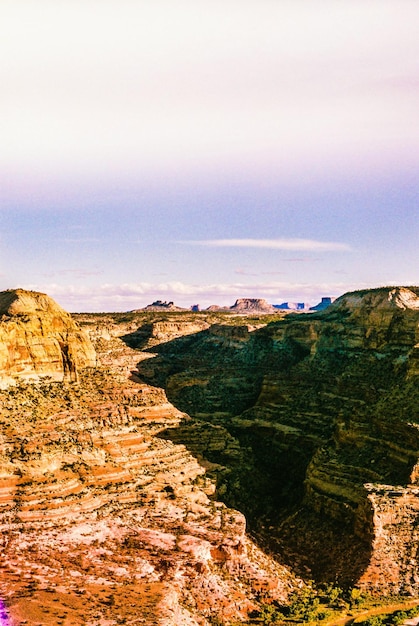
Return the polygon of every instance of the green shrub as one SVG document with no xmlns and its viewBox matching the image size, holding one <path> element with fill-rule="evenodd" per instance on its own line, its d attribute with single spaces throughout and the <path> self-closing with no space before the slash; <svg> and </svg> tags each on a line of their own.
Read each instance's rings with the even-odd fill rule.
<svg viewBox="0 0 419 626">
<path fill-rule="evenodd" d="M 289 616 L 293 618 L 309 621 L 315 619 L 319 609 L 320 604 L 320 600 L 316 591 L 313 587 L 309 586 L 304 589 L 298 594 L 294 594 L 291 598 L 291 603 L 289 607 Z"/>
<path fill-rule="evenodd" d="M 355 587 L 349 591 L 349 596 L 348 600 L 351 607 L 359 607 L 361 606 L 370 599 L 370 596 L 359 589 Z"/>
<path fill-rule="evenodd" d="M 392 617 L 390 623 L 393 626 L 399 626 L 404 623 L 404 621 L 408 618 L 408 614 L 406 612 L 402 611 L 397 611 Z"/>
<path fill-rule="evenodd" d="M 276 624 L 283 621 L 284 617 L 283 613 L 277 609 L 274 605 L 264 605 L 261 609 L 258 616 L 264 622 L 262 622 L 264 626 L 269 626 L 272 624 Z"/>
<path fill-rule="evenodd" d="M 407 618 L 419 616 L 419 605 L 416 606 L 412 608 L 407 611 Z"/>
<path fill-rule="evenodd" d="M 338 606 L 343 600 L 344 591 L 340 587 L 336 587 L 331 583 L 327 583 L 324 587 L 322 591 L 322 597 L 328 606 Z"/>
<path fill-rule="evenodd" d="M 381 626 L 384 624 L 383 617 L 378 615 L 374 616 L 372 616 L 362 623 L 363 626 Z"/>
</svg>

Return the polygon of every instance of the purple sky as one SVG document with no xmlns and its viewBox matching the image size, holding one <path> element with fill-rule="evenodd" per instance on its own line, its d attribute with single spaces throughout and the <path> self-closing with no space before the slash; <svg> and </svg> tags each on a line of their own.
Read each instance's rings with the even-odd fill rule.
<svg viewBox="0 0 419 626">
<path fill-rule="evenodd" d="M 0 289 L 22 286 L 47 292 L 68 310 L 126 310 L 141 307 L 156 299 L 174 300 L 178 305 L 232 304 L 237 297 L 263 297 L 276 304 L 288 299 L 315 303 L 324 295 L 337 296 L 348 290 L 390 284 L 418 284 L 419 60 L 419 3 L 415 0 L 222 0 L 60 0 L 6 0 L 0 4 Z"/>
</svg>

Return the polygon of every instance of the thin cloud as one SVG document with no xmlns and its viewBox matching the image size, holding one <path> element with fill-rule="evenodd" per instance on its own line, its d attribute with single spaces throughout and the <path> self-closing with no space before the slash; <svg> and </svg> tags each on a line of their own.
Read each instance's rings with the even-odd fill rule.
<svg viewBox="0 0 419 626">
<path fill-rule="evenodd" d="M 57 276 L 73 276 L 76 278 L 83 278 L 91 276 L 97 276 L 105 274 L 103 270 L 96 270 L 74 269 L 64 269 L 60 270 L 54 271 L 42 274 L 43 277 L 48 278 L 53 278 Z"/>
<path fill-rule="evenodd" d="M 298 238 L 276 239 L 246 239 L 224 239 L 202 240 L 183 242 L 194 245 L 198 245 L 212 247 L 232 247 L 251 248 L 272 249 L 290 251 L 313 251 L 317 252 L 350 251 L 351 247 L 347 244 L 340 242 L 329 242 Z"/>
<path fill-rule="evenodd" d="M 261 275 L 258 273 L 252 272 L 244 268 L 237 268 L 234 272 L 235 274 L 245 276 L 253 276 L 253 277 Z"/>
<path fill-rule="evenodd" d="M 284 275 L 285 273 L 286 272 L 278 271 L 266 271 L 255 273 L 257 272 L 252 272 L 244 268 L 237 268 L 234 272 L 235 274 L 245 276 L 254 276 L 252 277 L 260 276 L 264 276 L 268 275 L 271 276 Z"/>
<path fill-rule="evenodd" d="M 103 270 L 95 270 L 73 269 L 64 269 L 62 270 L 58 270 L 57 274 L 62 275 L 73 275 L 79 278 L 102 275 L 104 273 Z"/>
<path fill-rule="evenodd" d="M 284 259 L 285 262 L 290 263 L 312 263 L 317 262 L 321 259 L 318 257 L 299 257 L 297 258 L 292 258 Z"/>
<path fill-rule="evenodd" d="M 96 238 L 86 237 L 82 237 L 84 238 L 61 238 L 56 240 L 59 241 L 63 243 L 97 243 L 101 241 L 100 239 Z"/>
</svg>

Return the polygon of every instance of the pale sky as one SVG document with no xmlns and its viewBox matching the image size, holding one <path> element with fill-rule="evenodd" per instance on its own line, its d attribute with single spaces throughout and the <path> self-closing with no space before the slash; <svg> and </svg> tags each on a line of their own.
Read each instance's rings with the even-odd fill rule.
<svg viewBox="0 0 419 626">
<path fill-rule="evenodd" d="M 275 304 L 288 300 L 315 303 L 323 296 L 336 297 L 349 290 L 390 284 L 419 285 L 418 241 L 419 103 L 419 4 L 418 0 L 15 0 L 0 0 L 0 289 L 23 287 L 47 292 L 69 311 L 108 311 L 137 309 L 157 299 L 172 300 L 181 306 L 235 303 L 237 297 L 262 297 Z"/>
</svg>

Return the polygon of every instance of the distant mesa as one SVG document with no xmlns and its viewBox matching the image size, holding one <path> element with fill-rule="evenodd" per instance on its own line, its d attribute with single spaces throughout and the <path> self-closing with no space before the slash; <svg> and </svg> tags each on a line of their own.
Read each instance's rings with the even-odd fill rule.
<svg viewBox="0 0 419 626">
<path fill-rule="evenodd" d="M 333 300 L 331 297 L 322 297 L 321 302 L 314 306 L 309 308 L 310 311 L 319 311 L 323 310 L 332 304 Z"/>
<path fill-rule="evenodd" d="M 166 301 L 158 300 L 147 306 L 142 309 L 138 309 L 133 311 L 135 313 L 145 311 L 152 311 L 156 312 L 161 311 L 186 311 L 187 309 L 180 307 L 176 306 L 173 301 Z"/>
<path fill-rule="evenodd" d="M 276 311 L 275 307 L 267 302 L 266 300 L 257 298 L 258 299 L 248 298 L 241 298 L 237 299 L 234 305 L 230 307 L 230 310 L 237 313 L 241 313 L 245 314 L 252 313 L 264 313 L 266 314 L 275 313 Z"/>
<path fill-rule="evenodd" d="M 307 302 L 294 302 L 286 301 L 279 304 L 270 304 L 265 299 L 255 298 L 241 298 L 237 299 L 234 305 L 225 307 L 216 305 L 212 305 L 206 309 L 206 311 L 215 312 L 230 312 L 242 314 L 273 314 L 282 311 L 297 311 L 301 312 L 320 311 L 328 307 L 335 300 L 330 297 L 323 297 L 320 303 L 312 307 Z M 197 310 L 193 308 L 191 310 Z"/>
<path fill-rule="evenodd" d="M 218 305 L 213 304 L 215 305 L 210 305 L 206 310 L 206 311 L 213 312 L 228 312 L 232 309 L 229 307 L 225 307 Z"/>
<path fill-rule="evenodd" d="M 275 309 L 286 310 L 300 311 L 309 310 L 309 304 L 302 302 L 284 302 L 282 303 L 273 305 Z"/>
<path fill-rule="evenodd" d="M 302 312 L 315 311 L 320 311 L 324 309 L 332 303 L 334 299 L 330 297 L 323 297 L 320 303 L 313 307 L 305 302 L 291 302 L 287 301 L 280 304 L 269 304 L 266 299 L 258 298 L 238 298 L 232 306 L 212 304 L 204 310 L 208 312 L 221 313 L 234 313 L 243 315 L 268 314 L 274 314 L 280 311 L 298 311 Z M 155 312 L 199 312 L 203 310 L 199 304 L 194 304 L 187 308 L 180 307 L 176 305 L 171 301 L 156 300 L 143 308 L 135 309 L 130 313 Z"/>
</svg>

